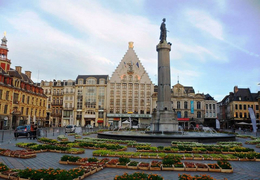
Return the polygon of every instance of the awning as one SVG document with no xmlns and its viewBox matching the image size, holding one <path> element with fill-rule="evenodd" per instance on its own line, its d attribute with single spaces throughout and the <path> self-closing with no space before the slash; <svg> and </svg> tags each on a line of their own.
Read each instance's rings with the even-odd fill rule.
<svg viewBox="0 0 260 180">
<path fill-rule="evenodd" d="M 191 119 L 187 118 L 177 118 L 178 121 L 189 121 Z"/>
<path fill-rule="evenodd" d="M 103 120 L 98 120 L 97 123 L 103 123 Z"/>
<path fill-rule="evenodd" d="M 120 118 L 113 118 L 114 121 L 120 121 Z"/>
</svg>

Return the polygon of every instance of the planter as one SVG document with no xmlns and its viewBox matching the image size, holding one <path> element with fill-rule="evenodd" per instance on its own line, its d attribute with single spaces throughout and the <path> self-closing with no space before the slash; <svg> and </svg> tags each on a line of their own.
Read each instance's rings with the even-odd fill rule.
<svg viewBox="0 0 260 180">
<path fill-rule="evenodd" d="M 256 161 L 256 158 L 251 159 L 247 158 L 248 161 Z"/>
<path fill-rule="evenodd" d="M 149 170 L 149 166 L 147 167 L 139 167 L 138 165 L 138 169 L 141 170 Z"/>
<path fill-rule="evenodd" d="M 96 170 L 97 172 L 103 169 L 103 167 L 97 167 Z"/>
<path fill-rule="evenodd" d="M 163 171 L 173 171 L 174 170 L 174 166 L 172 164 L 172 167 L 162 167 L 164 166 L 161 167 Z"/>
<path fill-rule="evenodd" d="M 139 166 L 140 162 L 135 166 L 129 166 L 130 162 L 127 164 L 127 169 L 132 169 L 137 170 L 138 168 L 138 164 Z"/>
<path fill-rule="evenodd" d="M 141 162 L 138 166 L 138 169 L 141 170 L 149 170 L 150 166 L 150 164 L 147 166 L 140 166 L 141 164 Z"/>
<path fill-rule="evenodd" d="M 175 167 L 173 164 L 174 170 L 175 171 L 184 171 L 185 169 L 185 165 L 183 163 L 183 167 Z"/>
<path fill-rule="evenodd" d="M 92 171 L 91 169 L 90 174 L 93 174 L 97 172 L 97 170 L 95 169 L 93 170 Z"/>
<path fill-rule="evenodd" d="M 255 161 L 260 161 L 260 159 L 255 159 Z"/>
<path fill-rule="evenodd" d="M 127 165 L 119 165 L 119 163 L 117 163 L 116 168 L 127 168 Z"/>
<path fill-rule="evenodd" d="M 209 170 L 208 166 L 206 165 L 208 164 L 204 164 L 207 166 L 206 168 L 199 168 L 201 167 L 197 166 L 197 171 L 204 172 L 210 171 Z"/>
<path fill-rule="evenodd" d="M 62 164 L 67 165 L 69 163 L 66 161 L 59 161 L 59 164 Z"/>
<path fill-rule="evenodd" d="M 246 158 L 239 158 L 239 161 L 248 161 L 248 159 Z"/>
<path fill-rule="evenodd" d="M 106 167 L 112 168 L 116 168 L 118 166 L 115 164 L 106 164 Z"/>
<path fill-rule="evenodd" d="M 162 166 L 161 164 L 160 167 L 154 167 L 150 166 L 150 170 L 153 170 L 160 171 Z"/>
<path fill-rule="evenodd" d="M 197 160 L 203 160 L 203 158 L 201 157 L 195 157 L 192 159 Z"/>
<path fill-rule="evenodd" d="M 221 172 L 221 168 L 217 165 L 218 168 L 213 169 L 212 167 L 211 169 L 209 165 L 209 172 Z"/>
<path fill-rule="evenodd" d="M 197 167 L 195 165 L 195 168 L 186 167 L 185 165 L 185 169 L 184 167 L 185 171 L 197 171 Z"/>
<path fill-rule="evenodd" d="M 231 169 L 222 169 L 221 167 L 221 172 L 226 173 L 233 173 L 233 168 Z"/>
</svg>

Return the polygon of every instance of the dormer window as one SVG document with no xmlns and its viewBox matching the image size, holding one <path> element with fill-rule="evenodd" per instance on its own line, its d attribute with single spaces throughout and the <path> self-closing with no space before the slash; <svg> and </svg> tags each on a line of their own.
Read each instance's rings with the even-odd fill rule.
<svg viewBox="0 0 260 180">
<path fill-rule="evenodd" d="M 87 84 L 96 84 L 96 80 L 93 78 L 91 78 L 87 80 Z"/>
<path fill-rule="evenodd" d="M 78 82 L 78 84 L 83 84 L 83 80 L 81 78 Z"/>
</svg>

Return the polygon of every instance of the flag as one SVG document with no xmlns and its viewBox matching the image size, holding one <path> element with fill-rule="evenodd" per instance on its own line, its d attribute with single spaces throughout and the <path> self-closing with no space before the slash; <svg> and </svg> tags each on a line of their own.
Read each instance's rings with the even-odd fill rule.
<svg viewBox="0 0 260 180">
<path fill-rule="evenodd" d="M 139 63 L 137 62 L 136 64 L 139 69 Z"/>
<path fill-rule="evenodd" d="M 251 120 L 253 128 L 253 132 L 257 132 L 256 125 L 256 119 L 253 109 L 249 107 L 250 108 L 248 108 Z"/>
<path fill-rule="evenodd" d="M 216 129 L 220 129 L 220 123 L 218 119 L 216 119 Z"/>
</svg>

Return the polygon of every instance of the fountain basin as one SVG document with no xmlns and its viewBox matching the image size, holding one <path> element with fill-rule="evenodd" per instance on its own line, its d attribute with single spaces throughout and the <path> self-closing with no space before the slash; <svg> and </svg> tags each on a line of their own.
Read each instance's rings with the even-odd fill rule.
<svg viewBox="0 0 260 180">
<path fill-rule="evenodd" d="M 210 134 L 212 133 L 200 132 L 186 132 L 182 136 L 182 132 L 159 132 L 161 131 L 155 132 L 146 132 L 148 133 L 137 131 L 105 131 L 107 132 L 102 132 L 98 133 L 98 138 L 114 139 L 121 140 L 134 140 L 140 142 L 161 142 L 182 141 L 188 141 L 204 143 L 214 142 L 225 141 L 234 141 L 236 140 L 236 136 L 231 134 L 218 133 Z"/>
</svg>

